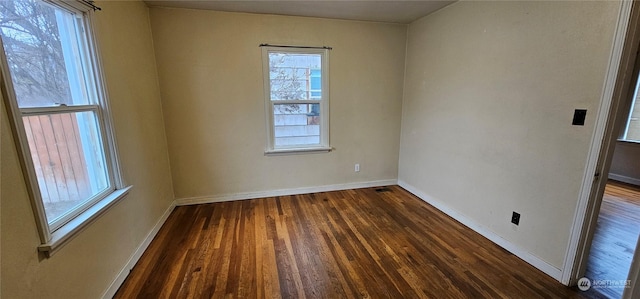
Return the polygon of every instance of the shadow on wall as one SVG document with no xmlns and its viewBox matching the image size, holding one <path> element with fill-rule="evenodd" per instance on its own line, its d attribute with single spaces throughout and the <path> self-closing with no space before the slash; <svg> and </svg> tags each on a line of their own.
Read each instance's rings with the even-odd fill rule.
<svg viewBox="0 0 640 299">
<path fill-rule="evenodd" d="M 609 179 L 611 179 L 623 182 L 640 186 L 640 143 L 622 141 L 618 141 L 616 146 L 609 173 Z"/>
</svg>

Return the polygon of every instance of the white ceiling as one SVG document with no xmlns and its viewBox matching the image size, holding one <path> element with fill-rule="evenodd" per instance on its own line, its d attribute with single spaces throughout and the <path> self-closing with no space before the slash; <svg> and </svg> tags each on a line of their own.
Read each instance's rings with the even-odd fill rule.
<svg viewBox="0 0 640 299">
<path fill-rule="evenodd" d="M 232 1 L 210 0 L 144 0 L 150 6 L 173 7 L 182 8 L 201 9 L 222 11 L 301 16 L 341 19 L 384 22 L 400 23 L 407 24 L 431 13 L 456 1 L 429 1 L 421 0 L 405 1 L 401 0 L 387 1 L 359 0 L 347 0 L 331 1 L 323 0 L 271 1 L 263 0 L 259 1 L 237 0 Z"/>
</svg>

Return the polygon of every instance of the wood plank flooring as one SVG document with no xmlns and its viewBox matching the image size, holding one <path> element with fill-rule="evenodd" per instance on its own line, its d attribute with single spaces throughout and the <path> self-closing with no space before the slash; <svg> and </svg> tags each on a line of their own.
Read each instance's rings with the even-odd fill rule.
<svg viewBox="0 0 640 299">
<path fill-rule="evenodd" d="M 397 186 L 385 188 L 372 188 L 177 207 L 121 287 L 114 298 L 568 298 L 589 296 L 573 288 L 568 288 Z"/>
<path fill-rule="evenodd" d="M 602 280 L 626 280 L 636 246 L 637 239 L 640 234 L 640 191 L 639 187 L 613 181 L 609 181 L 606 187 L 593 240 L 585 276 L 591 279 Z M 619 287 L 597 289 L 609 298 L 621 298 L 624 289 Z"/>
</svg>

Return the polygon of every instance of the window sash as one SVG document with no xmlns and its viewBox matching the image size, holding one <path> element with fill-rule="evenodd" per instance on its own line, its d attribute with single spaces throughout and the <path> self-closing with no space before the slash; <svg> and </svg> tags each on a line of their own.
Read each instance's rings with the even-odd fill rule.
<svg viewBox="0 0 640 299">
<path fill-rule="evenodd" d="M 263 73 L 265 104 L 266 120 L 267 120 L 266 133 L 267 137 L 265 154 L 284 152 L 301 152 L 319 150 L 330 150 L 329 141 L 329 54 L 328 49 L 292 48 L 287 48 L 262 46 L 263 69 Z M 281 100 L 279 99 L 271 100 L 271 94 L 270 62 L 269 57 L 269 53 L 308 54 L 316 54 L 321 56 L 321 96 L 308 99 L 298 100 Z M 320 116 L 320 140 L 319 144 L 305 145 L 298 145 L 276 146 L 275 135 L 275 120 L 274 109 L 276 105 L 282 105 L 285 104 L 318 104 Z M 308 92 L 318 91 L 314 89 Z"/>
<path fill-rule="evenodd" d="M 107 149 L 108 140 L 106 138 L 105 126 L 102 115 L 100 106 L 96 105 L 79 105 L 77 106 L 65 106 L 49 107 L 27 108 L 20 108 L 22 118 L 31 116 L 44 115 L 49 115 L 73 113 L 87 112 L 91 112 L 96 119 L 98 132 L 100 135 L 100 142 L 102 146 L 102 150 L 105 157 L 106 163 L 107 186 L 104 190 L 86 198 L 82 204 L 67 211 L 59 218 L 54 221 L 47 219 L 47 223 L 51 232 L 54 232 L 62 226 L 79 215 L 98 202 L 106 197 L 116 189 L 114 183 L 114 173 L 109 162 L 109 153 Z M 44 203 L 39 184 L 37 184 L 39 196 L 44 208 Z M 32 171 L 35 172 L 35 166 L 33 159 L 30 163 L 34 164 Z M 31 160 L 33 153 L 29 150 Z M 28 144 L 24 145 L 29 147 L 28 141 L 24 141 Z M 46 218 L 46 209 L 45 216 Z"/>
<path fill-rule="evenodd" d="M 321 101 L 305 101 L 305 103 L 301 103 L 293 101 L 289 103 L 281 103 L 281 101 L 272 101 L 271 108 L 272 114 L 274 118 L 273 131 L 273 142 L 274 150 L 287 150 L 301 148 L 309 149 L 316 148 L 322 148 L 326 147 L 323 143 L 322 137 L 323 137 L 322 127 L 322 123 L 320 123 L 319 128 L 319 142 L 316 144 L 297 144 L 281 145 L 277 145 L 277 140 L 276 131 L 278 126 L 276 126 L 275 121 L 276 114 L 275 112 L 276 106 L 289 105 L 287 104 L 304 105 L 308 106 L 313 105 L 318 105 L 320 110 L 319 113 L 322 118 L 323 113 Z M 299 136 L 278 136 L 281 138 L 290 138 L 311 137 L 316 135 L 303 135 Z M 306 113 L 301 113 L 308 116 L 311 111 L 307 111 Z M 309 124 L 305 125 L 291 125 L 294 126 L 309 126 Z"/>
<path fill-rule="evenodd" d="M 90 7 L 74 0 L 50 1 L 44 1 L 55 7 L 74 14 L 79 15 L 85 31 L 78 33 L 78 39 L 84 49 L 81 54 L 87 82 L 95 89 L 94 105 L 81 105 L 19 108 L 2 42 L 0 38 L 0 63 L 1 75 L 0 80 L 3 84 L 0 89 L 6 104 L 20 160 L 35 216 L 42 245 L 47 248 L 46 252 L 58 246 L 60 241 L 70 239 L 70 235 L 74 234 L 92 218 L 82 218 L 81 223 L 73 220 L 100 202 L 100 206 L 109 207 L 109 203 L 103 204 L 102 201 L 107 200 L 119 199 L 128 192 L 130 187 L 126 187 L 121 175 L 117 156 L 117 152 L 109 106 L 106 100 L 108 96 L 104 83 L 104 76 L 100 67 L 100 60 L 94 35 L 91 16 L 93 12 Z M 48 223 L 43 200 L 40 191 L 37 177 L 26 134 L 23 117 L 28 116 L 70 112 L 92 112 L 96 118 L 96 128 L 99 134 L 104 155 L 107 180 L 107 188 L 91 197 L 85 202 L 68 214 L 53 223 Z M 74 227 L 64 227 L 68 221 L 74 222 Z M 63 227 L 62 233 L 58 232 L 52 241 L 52 234 Z M 114 192 L 119 189 L 125 192 Z"/>
</svg>

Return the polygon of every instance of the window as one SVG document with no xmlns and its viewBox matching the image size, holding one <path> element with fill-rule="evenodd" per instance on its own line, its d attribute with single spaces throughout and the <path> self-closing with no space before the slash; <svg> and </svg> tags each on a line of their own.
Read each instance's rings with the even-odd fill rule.
<svg viewBox="0 0 640 299">
<path fill-rule="evenodd" d="M 20 145 L 25 171 L 28 175 L 32 193 L 33 206 L 39 222 L 41 238 L 44 246 L 41 250 L 48 251 L 65 239 L 85 223 L 96 213 L 96 206 L 106 207 L 109 201 L 114 201 L 114 191 L 123 188 L 116 174 L 117 166 L 104 96 L 89 27 L 89 8 L 82 4 L 69 2 L 51 3 L 33 0 L 0 1 L 0 35 L 4 52 L 2 63 L 5 82 L 8 92 L 7 100 L 14 123 L 14 130 Z"/>
<path fill-rule="evenodd" d="M 267 153 L 275 153 L 305 151 L 329 151 L 329 118 L 328 49 L 278 47 L 262 46 L 265 93 L 265 103 L 267 118 Z"/>
<path fill-rule="evenodd" d="M 640 86 L 640 80 L 638 80 L 636 88 L 632 102 L 630 107 L 628 119 L 624 130 L 621 137 L 621 140 L 635 142 L 640 142 L 640 103 L 639 99 L 640 95 L 638 90 Z"/>
</svg>

